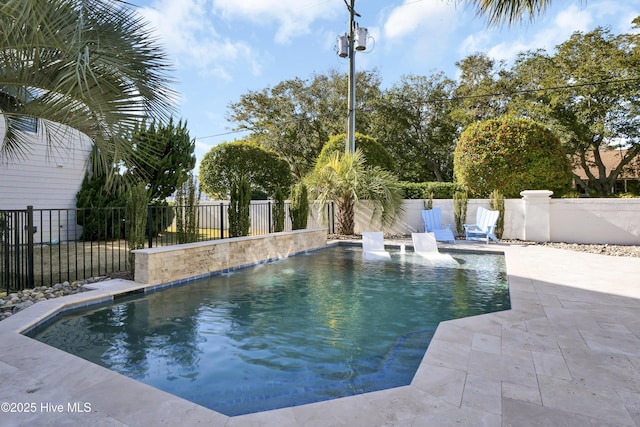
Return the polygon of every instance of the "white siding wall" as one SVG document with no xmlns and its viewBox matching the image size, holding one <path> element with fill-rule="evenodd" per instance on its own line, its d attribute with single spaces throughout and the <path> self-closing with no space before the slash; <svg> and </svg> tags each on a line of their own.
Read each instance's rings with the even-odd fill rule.
<svg viewBox="0 0 640 427">
<path fill-rule="evenodd" d="M 82 183 L 88 163 L 88 159 L 91 148 L 91 142 L 87 136 L 70 128 L 49 122 L 41 123 L 37 134 L 29 134 L 30 143 L 28 148 L 29 153 L 25 158 L 13 159 L 8 163 L 4 162 L 0 163 L 0 209 L 24 209 L 27 205 L 31 205 L 35 208 L 74 208 L 76 195 Z M 43 134 L 43 126 L 47 126 L 47 130 L 51 133 L 55 141 L 55 146 L 48 145 Z M 4 121 L 0 115 L 0 141 L 4 140 Z"/>
<path fill-rule="evenodd" d="M 28 151 L 24 157 L 13 159 L 4 159 L 0 164 L 0 210 L 26 209 L 29 205 L 34 207 L 34 226 L 38 229 L 33 238 L 37 242 L 48 242 L 55 239 L 62 241 L 75 240 L 81 232 L 81 227 L 76 226 L 75 211 L 47 211 L 51 209 L 75 209 L 76 195 L 79 190 L 87 168 L 91 145 L 90 139 L 78 131 L 55 123 L 39 121 L 38 133 L 26 134 L 29 140 Z M 0 114 L 0 145 L 4 139 L 5 131 L 5 121 Z M 47 142 L 43 130 L 45 126 L 55 144 L 50 146 Z M 48 209 L 41 212 L 37 209 Z"/>
</svg>

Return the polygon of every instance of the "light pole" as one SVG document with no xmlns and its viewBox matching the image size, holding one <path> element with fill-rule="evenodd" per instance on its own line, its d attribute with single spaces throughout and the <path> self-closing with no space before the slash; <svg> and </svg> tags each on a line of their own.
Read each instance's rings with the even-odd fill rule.
<svg viewBox="0 0 640 427">
<path fill-rule="evenodd" d="M 348 101 L 347 134 L 345 148 L 346 152 L 355 152 L 355 97 L 356 93 L 355 70 L 355 52 L 364 50 L 366 49 L 367 29 L 359 27 L 355 20 L 355 16 L 361 17 L 354 9 L 355 0 L 350 0 L 350 5 L 344 0 L 350 13 L 349 28 L 349 33 L 338 37 L 338 55 L 341 57 L 349 57 Z"/>
</svg>

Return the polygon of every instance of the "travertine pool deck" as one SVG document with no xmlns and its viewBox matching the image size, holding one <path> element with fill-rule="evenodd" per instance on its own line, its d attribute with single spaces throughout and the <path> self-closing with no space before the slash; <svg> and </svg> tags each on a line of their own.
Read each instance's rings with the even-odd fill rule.
<svg viewBox="0 0 640 427">
<path fill-rule="evenodd" d="M 640 258 L 610 257 L 543 247 L 499 244 L 488 247 L 505 251 L 512 304 L 512 310 L 441 323 L 412 383 L 408 386 L 307 405 L 235 417 L 228 417 L 122 376 L 19 334 L 20 330 L 46 316 L 63 303 L 78 302 L 101 295 L 115 294 L 141 287 L 138 283 L 120 280 L 98 283 L 93 291 L 38 303 L 0 323 L 0 426 L 224 426 L 228 427 L 253 426 L 295 427 L 328 426 L 640 426 Z M 486 245 L 459 244 L 455 247 L 487 249 Z M 19 413 L 6 412 L 7 407 L 23 411 Z"/>
</svg>

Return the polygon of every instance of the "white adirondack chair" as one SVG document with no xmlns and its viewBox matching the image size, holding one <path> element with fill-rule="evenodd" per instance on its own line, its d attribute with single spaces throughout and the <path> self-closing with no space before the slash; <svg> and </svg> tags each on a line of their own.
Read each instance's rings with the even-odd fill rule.
<svg viewBox="0 0 640 427">
<path fill-rule="evenodd" d="M 430 232 L 426 233 L 412 233 L 412 240 L 414 248 L 414 253 L 415 253 L 428 260 L 437 263 L 457 264 L 457 262 L 451 255 L 440 253 L 438 249 L 436 239 L 434 233 Z"/>
<path fill-rule="evenodd" d="M 362 244 L 364 255 L 366 259 L 386 258 L 390 258 L 390 253 L 385 250 L 384 243 L 384 237 L 382 232 L 362 232 Z"/>
<path fill-rule="evenodd" d="M 442 224 L 441 215 L 441 207 L 435 207 L 432 209 L 422 210 L 422 217 L 425 229 L 425 233 L 434 233 L 436 241 L 449 241 L 455 244 L 455 237 L 452 230 L 450 228 L 450 224 Z"/>
<path fill-rule="evenodd" d="M 464 224 L 466 240 L 475 240 L 484 241 L 488 244 L 490 239 L 498 244 L 498 240 L 494 233 L 496 225 L 499 215 L 499 211 L 489 210 L 483 207 L 479 207 L 476 214 L 476 224 Z"/>
</svg>

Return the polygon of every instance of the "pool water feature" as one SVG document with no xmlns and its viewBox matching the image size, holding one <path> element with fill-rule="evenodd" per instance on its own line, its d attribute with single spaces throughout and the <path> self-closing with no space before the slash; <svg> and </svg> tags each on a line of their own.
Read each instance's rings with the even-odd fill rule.
<svg viewBox="0 0 640 427">
<path fill-rule="evenodd" d="M 410 252 L 393 252 L 390 260 L 365 261 L 360 247 L 337 246 L 200 280 L 186 285 L 144 295 L 127 297 L 111 305 L 67 315 L 31 334 L 36 339 L 137 380 L 230 416 L 309 403 L 410 384 L 439 322 L 445 320 L 510 309 L 510 302 L 503 255 L 452 253 L 459 265 L 435 266 Z"/>
</svg>

